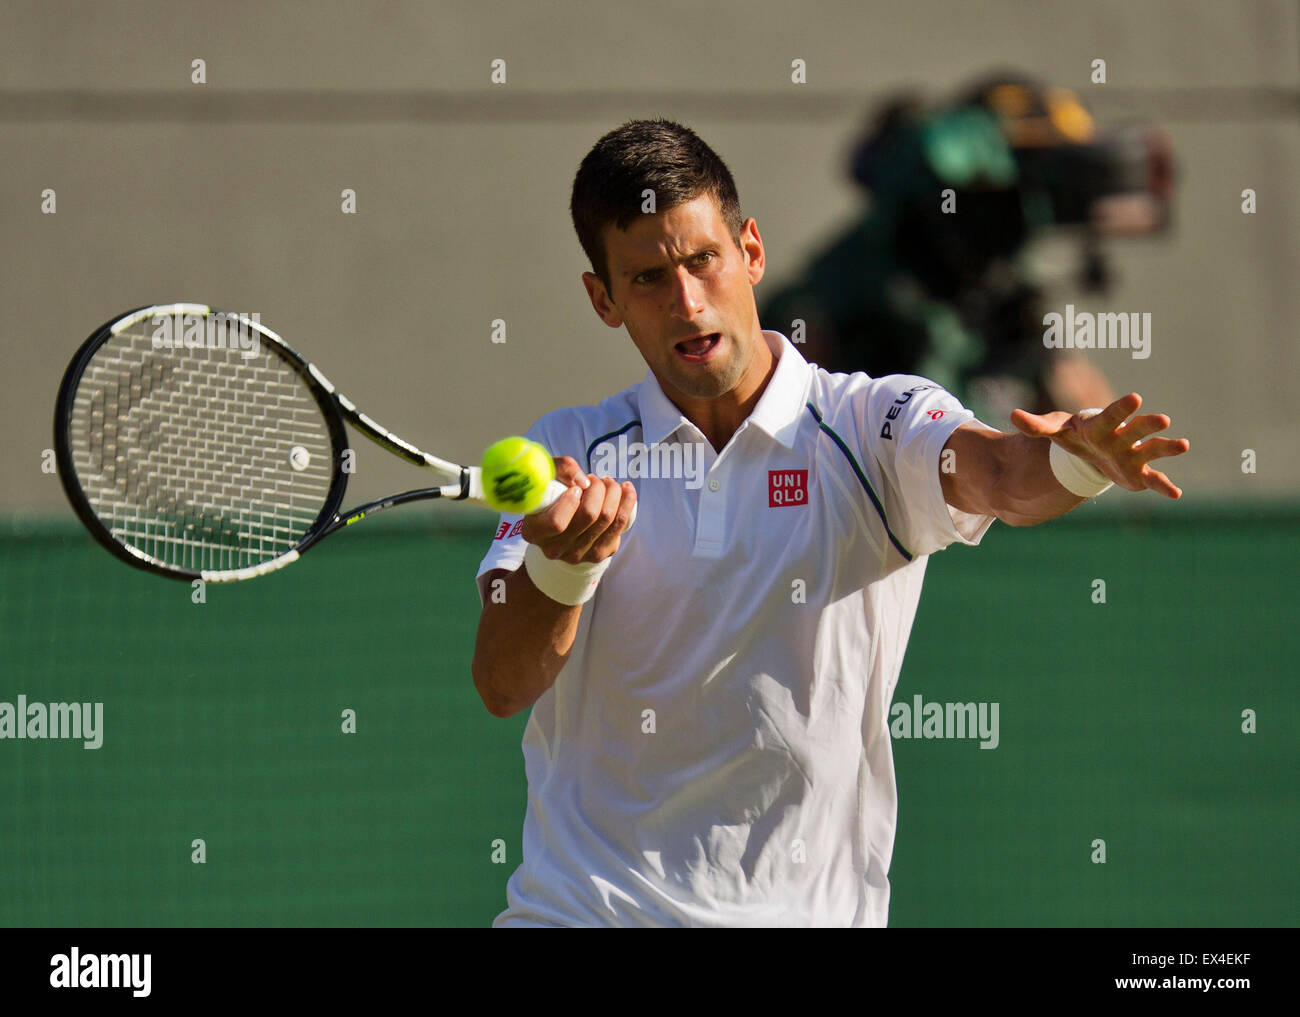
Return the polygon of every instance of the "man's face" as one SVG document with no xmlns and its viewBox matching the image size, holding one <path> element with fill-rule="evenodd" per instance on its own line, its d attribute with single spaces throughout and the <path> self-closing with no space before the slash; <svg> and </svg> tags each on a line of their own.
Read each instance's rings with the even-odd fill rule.
<svg viewBox="0 0 1300 1017">
<path fill-rule="evenodd" d="M 601 319 L 613 327 L 624 326 L 668 396 L 681 400 L 713 399 L 748 385 L 755 366 L 761 337 L 752 288 L 762 277 L 764 262 L 762 242 L 753 219 L 746 221 L 736 247 L 713 196 L 706 194 L 665 212 L 640 217 L 624 233 L 611 223 L 604 231 L 610 291 L 590 272 L 582 277 Z"/>
</svg>

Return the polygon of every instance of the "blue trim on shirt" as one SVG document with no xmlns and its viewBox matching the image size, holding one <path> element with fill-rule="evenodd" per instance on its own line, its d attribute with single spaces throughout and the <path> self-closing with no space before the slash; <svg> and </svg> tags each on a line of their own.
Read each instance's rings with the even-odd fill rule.
<svg viewBox="0 0 1300 1017">
<path fill-rule="evenodd" d="M 598 437 L 591 442 L 587 448 L 586 453 L 587 468 L 589 473 L 591 469 L 591 458 L 592 452 L 596 445 L 605 440 L 617 437 L 623 434 L 633 427 L 642 425 L 640 419 L 634 419 L 620 428 Z"/>
<path fill-rule="evenodd" d="M 871 486 L 865 474 L 849 448 L 836 432 L 826 424 L 818 411 L 810 401 L 805 404 L 821 430 L 828 434 L 849 463 L 879 516 L 891 543 L 908 562 L 912 561 L 914 556 L 906 550 L 891 529 L 882 505 Z"/>
</svg>

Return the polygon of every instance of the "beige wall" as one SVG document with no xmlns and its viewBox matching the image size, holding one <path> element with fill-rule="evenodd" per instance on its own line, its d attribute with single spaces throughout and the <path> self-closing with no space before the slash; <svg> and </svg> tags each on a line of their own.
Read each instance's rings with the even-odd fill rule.
<svg viewBox="0 0 1300 1017">
<path fill-rule="evenodd" d="M 585 266 L 567 215 L 568 191 L 578 161 L 598 136 L 631 116 L 669 115 L 695 128 L 727 161 L 768 246 L 769 282 L 785 277 L 857 204 L 840 169 L 845 143 L 875 97 L 909 84 L 935 97 L 991 66 L 1017 67 L 1078 89 L 1100 117 L 1156 117 L 1172 130 L 1181 174 L 1177 232 L 1167 240 L 1110 245 L 1120 280 L 1106 307 L 1153 312 L 1153 356 L 1140 362 L 1117 350 L 1095 355 L 1119 388 L 1141 390 L 1151 408 L 1170 413 L 1194 450 L 1170 471 L 1192 497 L 1294 494 L 1300 478 L 1291 418 L 1300 399 L 1297 196 L 1300 160 L 1297 6 L 1289 2 L 935 3 L 345 3 L 6 3 L 0 47 L 0 269 L 6 397 L 0 405 L 0 510 L 62 508 L 58 480 L 40 472 L 58 380 L 72 350 L 100 322 L 135 304 L 183 299 L 260 314 L 359 403 L 399 433 L 448 457 L 474 461 L 486 443 L 559 405 L 594 401 L 641 378 L 645 368 L 625 335 L 598 322 L 577 278 Z M 411 478 L 365 458 L 357 491 L 380 493 Z M 340 214 L 339 191 L 357 190 L 359 215 Z M 1109 84 L 1088 83 L 1090 61 L 1107 60 Z M 1241 449 L 1258 451 L 1259 475 L 1241 475 Z M 1241 215 L 1240 191 L 1257 189 L 1259 214 Z M 190 84 L 190 60 L 207 61 L 208 84 Z M 490 62 L 506 60 L 508 84 L 489 84 Z M 808 85 L 789 83 L 794 58 L 807 61 Z M 492 319 L 506 319 L 508 343 L 489 342 Z M 58 214 L 40 214 L 43 189 L 56 189 Z"/>
</svg>

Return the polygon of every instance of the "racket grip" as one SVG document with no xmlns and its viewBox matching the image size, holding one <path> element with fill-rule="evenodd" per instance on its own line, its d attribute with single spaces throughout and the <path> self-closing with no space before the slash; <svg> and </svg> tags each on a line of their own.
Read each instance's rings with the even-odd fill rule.
<svg viewBox="0 0 1300 1017">
<path fill-rule="evenodd" d="M 541 512 L 548 508 L 567 492 L 569 486 L 564 484 L 557 480 L 551 480 L 549 483 L 540 503 L 530 514 Z"/>
<path fill-rule="evenodd" d="M 566 485 L 557 480 L 551 480 L 538 507 L 531 514 L 542 512 L 550 506 L 569 490 L 570 485 Z M 627 528 L 629 531 L 636 520 L 638 505 L 634 504 Z"/>
</svg>

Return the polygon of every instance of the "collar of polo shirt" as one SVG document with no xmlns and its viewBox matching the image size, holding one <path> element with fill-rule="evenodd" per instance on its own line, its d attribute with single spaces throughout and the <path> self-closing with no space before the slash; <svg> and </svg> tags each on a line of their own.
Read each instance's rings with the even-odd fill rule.
<svg viewBox="0 0 1300 1017">
<path fill-rule="evenodd" d="M 737 432 L 752 424 L 789 449 L 793 447 L 811 383 L 811 367 L 788 339 L 780 332 L 765 330 L 762 334 L 777 360 L 777 366 L 753 411 Z M 686 424 L 699 434 L 698 430 L 667 397 L 652 372 L 648 371 L 639 391 L 639 407 L 644 439 L 648 445 L 664 442 Z"/>
</svg>

